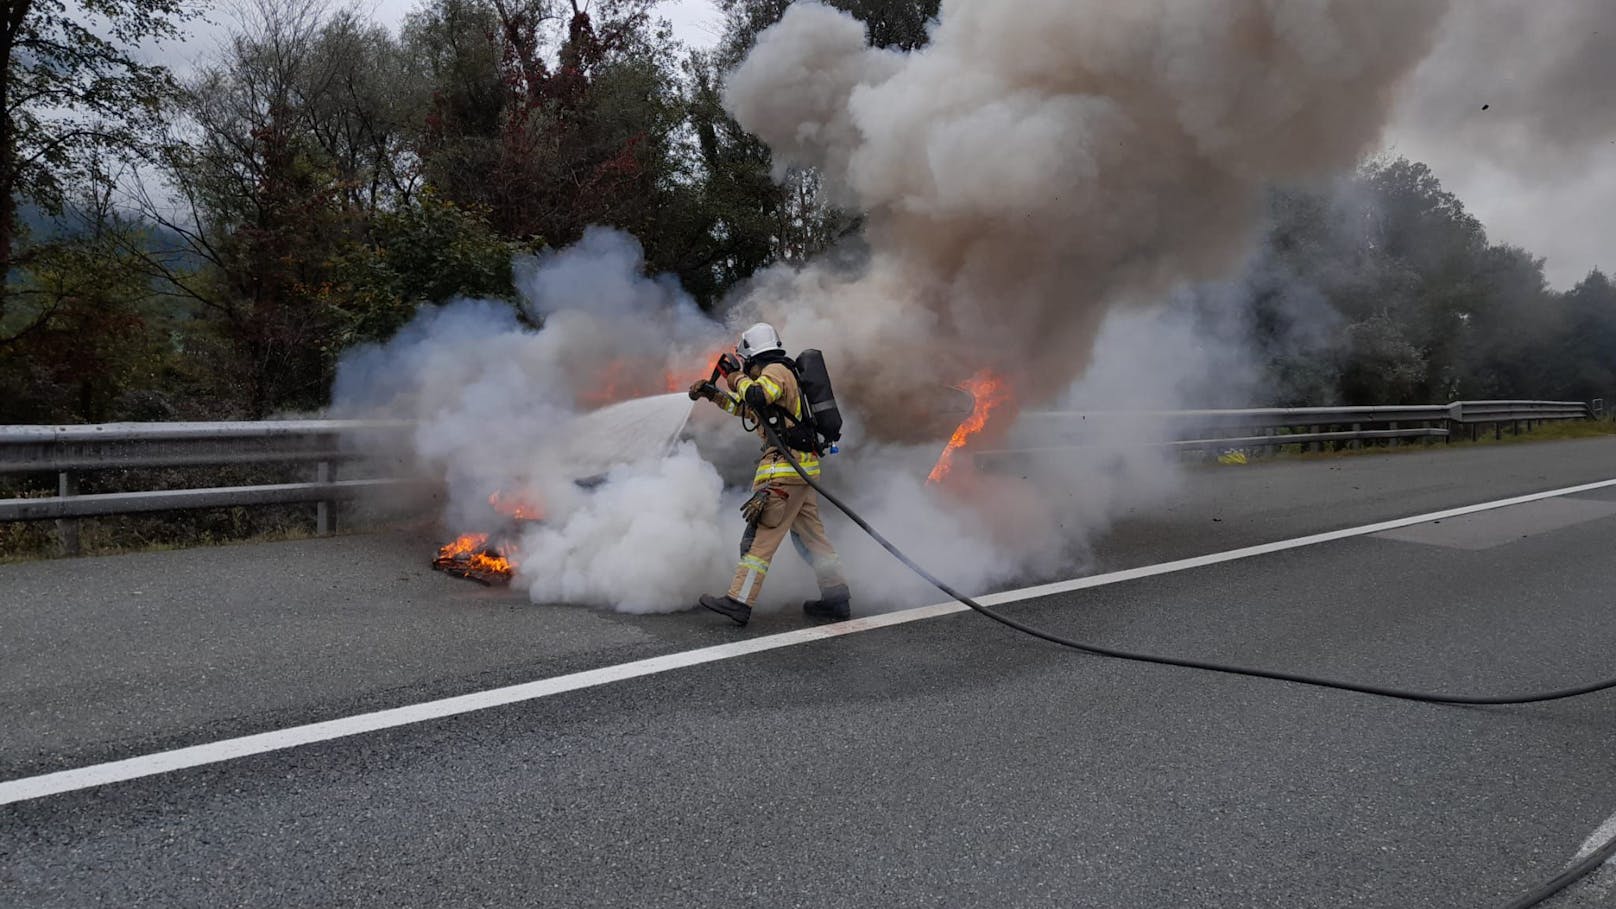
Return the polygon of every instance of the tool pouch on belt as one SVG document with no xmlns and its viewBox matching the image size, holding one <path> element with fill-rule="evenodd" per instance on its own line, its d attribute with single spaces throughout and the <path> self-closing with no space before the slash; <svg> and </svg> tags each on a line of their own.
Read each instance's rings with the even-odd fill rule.
<svg viewBox="0 0 1616 909">
<path fill-rule="evenodd" d="M 783 518 L 783 508 L 769 508 L 771 503 L 777 502 L 782 504 L 789 494 L 781 488 L 770 485 L 758 489 L 740 508 L 749 526 L 761 526 L 771 529 L 778 526 Z"/>
</svg>

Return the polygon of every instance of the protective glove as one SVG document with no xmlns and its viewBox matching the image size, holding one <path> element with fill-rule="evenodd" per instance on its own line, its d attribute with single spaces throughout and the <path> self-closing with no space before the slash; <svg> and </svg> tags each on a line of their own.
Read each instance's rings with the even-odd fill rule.
<svg viewBox="0 0 1616 909">
<path fill-rule="evenodd" d="M 741 511 L 748 525 L 756 525 L 761 519 L 771 494 L 770 489 L 766 487 L 756 491 L 741 507 Z"/>
<path fill-rule="evenodd" d="M 743 365 L 739 357 L 733 353 L 725 352 L 718 358 L 717 367 L 720 374 L 726 378 L 743 370 Z"/>
<path fill-rule="evenodd" d="M 713 399 L 715 392 L 714 387 L 706 380 L 698 380 L 693 382 L 688 391 L 689 396 L 692 402 L 702 398 Z"/>
</svg>

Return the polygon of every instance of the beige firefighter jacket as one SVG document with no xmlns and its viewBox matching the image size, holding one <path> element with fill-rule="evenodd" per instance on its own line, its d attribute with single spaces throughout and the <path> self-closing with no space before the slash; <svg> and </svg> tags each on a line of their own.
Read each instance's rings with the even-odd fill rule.
<svg viewBox="0 0 1616 909">
<path fill-rule="evenodd" d="M 726 380 L 731 386 L 732 394 L 719 393 L 715 402 L 727 412 L 755 421 L 760 419 L 744 402 L 747 392 L 754 384 L 761 387 L 767 400 L 784 408 L 793 419 L 801 419 L 803 403 L 799 384 L 792 370 L 783 363 L 769 363 L 762 369 L 758 378 L 754 380 L 743 373 L 734 374 Z M 802 485 L 803 481 L 778 449 L 770 444 L 760 424 L 756 431 L 764 443 L 764 452 L 758 464 L 754 479 L 754 488 L 773 483 L 784 485 Z M 796 460 L 810 477 L 819 477 L 821 468 L 819 458 L 814 453 L 793 451 Z"/>
</svg>

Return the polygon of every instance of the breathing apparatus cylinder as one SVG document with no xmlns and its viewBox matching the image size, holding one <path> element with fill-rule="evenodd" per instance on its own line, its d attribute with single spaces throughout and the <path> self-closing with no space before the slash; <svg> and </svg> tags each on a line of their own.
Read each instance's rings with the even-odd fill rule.
<svg viewBox="0 0 1616 909">
<path fill-rule="evenodd" d="M 822 352 L 817 349 L 806 349 L 795 359 L 794 366 L 803 398 L 804 424 L 811 428 L 814 438 L 814 449 L 820 453 L 836 453 L 843 426 L 843 419 L 837 404 L 826 364 Z"/>
</svg>

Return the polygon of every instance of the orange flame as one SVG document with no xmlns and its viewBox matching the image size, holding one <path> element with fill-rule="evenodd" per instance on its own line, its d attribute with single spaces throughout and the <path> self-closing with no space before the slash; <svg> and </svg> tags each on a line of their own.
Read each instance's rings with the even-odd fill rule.
<svg viewBox="0 0 1616 909">
<path fill-rule="evenodd" d="M 486 534 L 466 534 L 440 548 L 438 558 L 445 560 L 466 556 L 483 547 L 486 543 L 488 538 Z"/>
<path fill-rule="evenodd" d="M 508 558 L 485 550 L 472 555 L 468 563 L 468 567 L 473 570 L 508 576 L 514 573 L 515 566 Z"/>
<path fill-rule="evenodd" d="M 947 477 L 952 472 L 954 454 L 986 426 L 992 412 L 1011 397 L 1007 383 L 989 370 L 982 370 L 958 387 L 973 397 L 973 411 L 956 429 L 943 453 L 928 476 L 928 483 L 935 484 Z"/>
<path fill-rule="evenodd" d="M 434 567 L 460 572 L 475 572 L 508 580 L 514 575 L 516 565 L 501 552 L 487 548 L 488 534 L 465 534 L 440 549 Z"/>
</svg>

